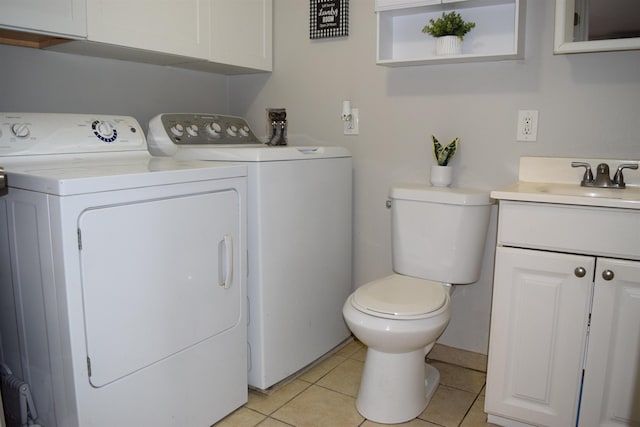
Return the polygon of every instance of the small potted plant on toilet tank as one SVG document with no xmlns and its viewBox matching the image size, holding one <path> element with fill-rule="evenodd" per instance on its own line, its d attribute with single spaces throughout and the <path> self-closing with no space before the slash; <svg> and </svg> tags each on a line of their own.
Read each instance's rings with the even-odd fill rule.
<svg viewBox="0 0 640 427">
<path fill-rule="evenodd" d="M 431 167 L 431 174 L 430 181 L 433 186 L 450 186 L 452 179 L 452 174 L 453 170 L 449 163 L 456 153 L 459 145 L 459 138 L 457 137 L 447 144 L 443 146 L 436 137 L 432 135 L 432 140 L 433 154 L 437 164 Z"/>
<path fill-rule="evenodd" d="M 466 34 L 475 27 L 475 22 L 465 22 L 459 13 L 453 11 L 449 13 L 443 12 L 441 17 L 435 19 L 430 19 L 428 24 L 423 27 L 422 32 L 430 35 L 436 38 L 436 55 L 458 55 L 462 53 L 462 42 Z"/>
</svg>

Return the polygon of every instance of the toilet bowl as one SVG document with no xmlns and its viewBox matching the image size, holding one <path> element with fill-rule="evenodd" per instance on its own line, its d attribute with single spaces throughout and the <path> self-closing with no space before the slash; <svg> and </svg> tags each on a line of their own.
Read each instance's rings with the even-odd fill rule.
<svg viewBox="0 0 640 427">
<path fill-rule="evenodd" d="M 392 263 L 395 274 L 368 283 L 360 287 L 349 296 L 343 307 L 344 318 L 353 335 L 368 346 L 356 407 L 360 414 L 371 421 L 388 424 L 405 422 L 418 416 L 427 406 L 439 383 L 439 372 L 425 362 L 425 357 L 445 329 L 451 316 L 450 299 L 452 284 L 471 284 L 479 278 L 490 213 L 490 201 L 488 193 L 480 190 L 436 187 L 420 184 L 405 184 L 392 187 L 390 194 L 392 237 Z"/>
<path fill-rule="evenodd" d="M 344 304 L 343 313 L 346 323 L 355 336 L 368 347 L 364 369 L 355 408 L 366 418 L 379 423 L 399 423 L 415 418 L 425 409 L 439 382 L 439 372 L 424 362 L 425 356 L 446 327 L 450 318 L 450 287 L 436 282 L 400 275 L 392 275 L 364 285 L 354 292 Z"/>
</svg>

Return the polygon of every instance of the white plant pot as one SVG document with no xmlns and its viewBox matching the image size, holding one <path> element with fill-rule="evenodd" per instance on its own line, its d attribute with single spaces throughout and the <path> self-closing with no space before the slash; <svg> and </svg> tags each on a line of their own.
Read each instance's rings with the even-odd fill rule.
<svg viewBox="0 0 640 427">
<path fill-rule="evenodd" d="M 442 187 L 446 187 L 450 186 L 452 182 L 453 170 L 452 166 L 445 166 L 433 165 L 431 168 L 430 181 L 433 186 Z"/>
<path fill-rule="evenodd" d="M 440 56 L 453 55 L 460 55 L 462 52 L 462 41 L 459 37 L 455 36 L 443 36 L 436 39 L 436 55 Z"/>
</svg>

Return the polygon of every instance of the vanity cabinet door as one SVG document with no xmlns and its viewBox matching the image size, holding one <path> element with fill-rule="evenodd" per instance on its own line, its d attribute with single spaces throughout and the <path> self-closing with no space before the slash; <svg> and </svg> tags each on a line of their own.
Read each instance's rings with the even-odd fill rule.
<svg viewBox="0 0 640 427">
<path fill-rule="evenodd" d="M 583 356 L 585 348 L 595 258 L 585 256 L 503 247 L 497 247 L 496 258 L 485 410 L 488 414 L 537 425 L 552 426 L 566 426 L 575 425 L 578 408 Z"/>
<path fill-rule="evenodd" d="M 599 258 L 595 275 L 595 283 L 589 342 L 586 361 L 583 394 L 579 419 L 579 427 L 603 426 L 640 425 L 640 262 Z"/>
</svg>

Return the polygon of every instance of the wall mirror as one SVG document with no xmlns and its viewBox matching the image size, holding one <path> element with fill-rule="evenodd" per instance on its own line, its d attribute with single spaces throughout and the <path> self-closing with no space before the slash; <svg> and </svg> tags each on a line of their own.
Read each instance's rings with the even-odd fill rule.
<svg viewBox="0 0 640 427">
<path fill-rule="evenodd" d="M 636 0 L 556 0 L 554 50 L 554 54 L 623 50 L 640 49 L 640 1 Z"/>
</svg>

